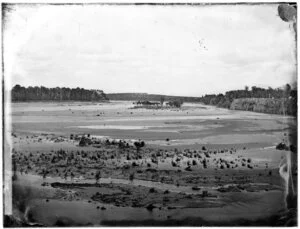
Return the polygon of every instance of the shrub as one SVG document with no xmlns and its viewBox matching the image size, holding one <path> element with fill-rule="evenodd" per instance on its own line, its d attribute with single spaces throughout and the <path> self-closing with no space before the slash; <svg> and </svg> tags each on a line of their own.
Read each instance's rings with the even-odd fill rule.
<svg viewBox="0 0 300 229">
<path fill-rule="evenodd" d="M 281 142 L 282 143 L 279 143 L 276 147 L 277 150 L 288 150 L 289 148 L 286 144 Z"/>
<path fill-rule="evenodd" d="M 149 193 L 155 193 L 156 192 L 155 187 L 154 189 L 153 187 L 149 189 Z"/>
</svg>

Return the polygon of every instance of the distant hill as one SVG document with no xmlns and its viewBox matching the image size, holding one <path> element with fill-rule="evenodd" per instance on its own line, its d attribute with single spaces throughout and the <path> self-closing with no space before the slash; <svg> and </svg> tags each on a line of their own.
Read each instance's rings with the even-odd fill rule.
<svg viewBox="0 0 300 229">
<path fill-rule="evenodd" d="M 143 100 L 156 101 L 160 101 L 162 97 L 163 97 L 165 101 L 176 100 L 180 99 L 181 100 L 184 102 L 201 102 L 201 98 L 199 97 L 195 97 L 177 96 L 173 96 L 156 94 L 140 93 L 108 93 L 106 94 L 109 100 L 125 100 L 134 101 Z"/>
<path fill-rule="evenodd" d="M 67 88 L 63 87 L 49 88 L 41 86 L 42 87 L 23 87 L 19 85 L 15 85 L 11 91 L 11 96 L 12 102 L 38 101 L 104 101 L 108 100 L 105 93 L 101 90 L 89 90 L 77 87 L 78 88 Z"/>
</svg>

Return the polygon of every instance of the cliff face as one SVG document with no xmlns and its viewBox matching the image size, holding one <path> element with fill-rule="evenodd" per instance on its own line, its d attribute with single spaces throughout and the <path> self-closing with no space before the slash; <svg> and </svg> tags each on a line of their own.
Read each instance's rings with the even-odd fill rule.
<svg viewBox="0 0 300 229">
<path fill-rule="evenodd" d="M 258 112 L 265 113 L 275 114 L 288 115 L 292 115 L 298 107 L 295 107 L 296 102 L 292 100 L 294 99 L 288 98 L 277 99 L 271 98 L 241 98 L 239 99 L 234 99 L 230 106 L 230 109 L 235 110 L 241 110 Z"/>
<path fill-rule="evenodd" d="M 102 90 L 88 90 L 81 88 L 64 88 L 66 87 L 60 88 L 59 87 L 53 88 L 47 88 L 42 86 L 40 87 L 30 87 L 26 88 L 19 85 L 17 85 L 12 88 L 11 94 L 12 102 L 31 101 L 101 101 L 108 100 L 105 94 Z"/>
</svg>

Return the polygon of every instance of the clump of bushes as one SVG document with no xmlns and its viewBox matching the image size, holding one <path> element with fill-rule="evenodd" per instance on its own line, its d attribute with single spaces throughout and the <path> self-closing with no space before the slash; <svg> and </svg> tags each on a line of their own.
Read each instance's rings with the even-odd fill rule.
<svg viewBox="0 0 300 229">
<path fill-rule="evenodd" d="M 285 143 L 281 142 L 282 143 L 279 143 L 276 147 L 277 150 L 289 150 L 289 148 Z"/>
</svg>

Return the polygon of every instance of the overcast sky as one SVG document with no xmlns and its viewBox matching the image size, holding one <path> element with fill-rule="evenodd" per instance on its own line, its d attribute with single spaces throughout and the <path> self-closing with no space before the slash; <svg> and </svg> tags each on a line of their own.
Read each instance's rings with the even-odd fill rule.
<svg viewBox="0 0 300 229">
<path fill-rule="evenodd" d="M 185 6 L 122 6 L 118 5 L 50 6 L 45 5 L 33 6 L 18 5 L 9 15 L 4 34 L 4 57 L 6 85 L 10 87 L 16 83 L 24 86 L 71 87 L 81 87 L 89 89 L 103 89 L 106 93 L 121 92 L 142 92 L 173 95 L 199 96 L 209 93 L 222 93 L 227 90 L 244 88 L 245 85 L 251 86 L 278 87 L 290 82 L 296 75 L 294 51 L 295 47 L 294 34 L 291 24 L 280 19 L 277 12 L 277 5 L 273 5 Z"/>
</svg>

